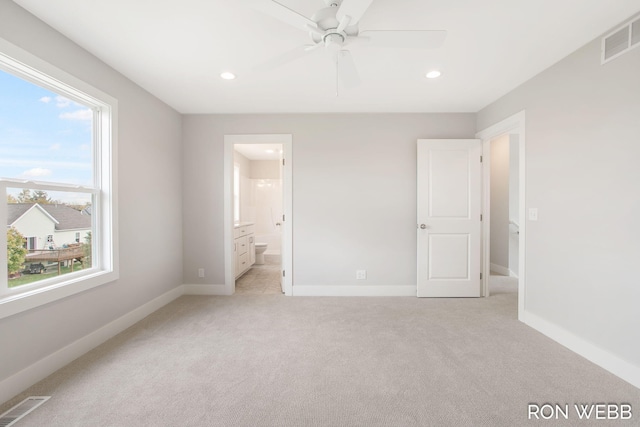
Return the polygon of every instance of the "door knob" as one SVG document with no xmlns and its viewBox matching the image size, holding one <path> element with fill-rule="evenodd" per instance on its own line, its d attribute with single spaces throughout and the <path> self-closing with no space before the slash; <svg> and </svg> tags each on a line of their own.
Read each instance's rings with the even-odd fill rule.
<svg viewBox="0 0 640 427">
<path fill-rule="evenodd" d="M 426 224 L 420 224 L 420 229 L 425 229 L 427 228 Z"/>
</svg>

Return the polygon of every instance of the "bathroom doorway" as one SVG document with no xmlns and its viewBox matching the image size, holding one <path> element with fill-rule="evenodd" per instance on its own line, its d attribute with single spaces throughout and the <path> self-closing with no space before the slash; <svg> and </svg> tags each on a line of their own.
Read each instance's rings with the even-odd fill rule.
<svg viewBox="0 0 640 427">
<path fill-rule="evenodd" d="M 280 294 L 291 295 L 292 284 L 291 227 L 292 222 L 290 144 L 292 135 L 225 135 L 225 190 L 225 238 L 227 251 L 225 251 L 226 279 L 225 286 L 230 294 Z"/>
</svg>

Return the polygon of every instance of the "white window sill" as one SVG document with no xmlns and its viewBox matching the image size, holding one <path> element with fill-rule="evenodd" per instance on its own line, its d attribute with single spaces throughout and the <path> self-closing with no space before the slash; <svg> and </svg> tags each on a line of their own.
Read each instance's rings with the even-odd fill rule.
<svg viewBox="0 0 640 427">
<path fill-rule="evenodd" d="M 11 295 L 7 295 L 0 299 L 0 319 L 33 309 L 42 305 L 50 303 L 114 281 L 118 279 L 117 272 L 96 271 L 92 273 L 90 272 L 75 278 L 28 291 L 24 291 Z"/>
</svg>

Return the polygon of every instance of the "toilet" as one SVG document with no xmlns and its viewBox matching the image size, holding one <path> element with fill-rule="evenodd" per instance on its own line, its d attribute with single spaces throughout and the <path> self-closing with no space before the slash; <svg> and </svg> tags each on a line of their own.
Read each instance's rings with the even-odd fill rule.
<svg viewBox="0 0 640 427">
<path fill-rule="evenodd" d="M 259 264 L 260 265 L 265 263 L 265 261 L 264 254 L 267 248 L 267 243 L 256 243 L 255 246 L 255 251 L 256 255 L 255 264 Z"/>
</svg>

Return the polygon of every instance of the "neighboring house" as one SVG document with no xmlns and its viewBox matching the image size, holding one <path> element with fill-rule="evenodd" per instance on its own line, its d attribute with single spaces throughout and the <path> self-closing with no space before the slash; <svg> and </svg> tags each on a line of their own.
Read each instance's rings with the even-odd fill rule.
<svg viewBox="0 0 640 427">
<path fill-rule="evenodd" d="M 26 238 L 26 249 L 49 249 L 77 242 L 84 243 L 84 239 L 91 230 L 91 216 L 84 211 L 79 211 L 68 206 L 60 204 L 17 203 L 19 204 L 8 204 L 8 227 L 13 227 Z"/>
</svg>

